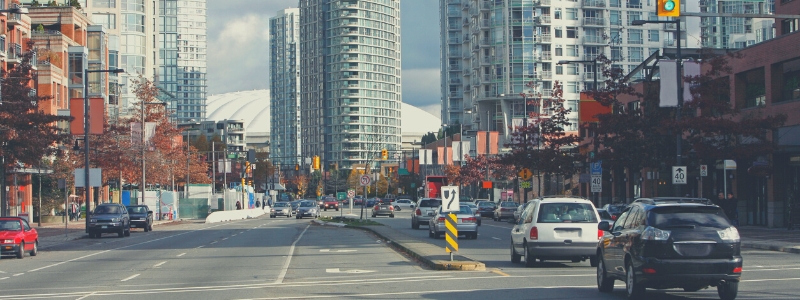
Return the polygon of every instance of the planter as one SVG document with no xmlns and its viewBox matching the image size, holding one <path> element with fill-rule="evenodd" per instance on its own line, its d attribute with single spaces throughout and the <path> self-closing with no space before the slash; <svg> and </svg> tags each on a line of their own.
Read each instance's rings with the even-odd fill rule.
<svg viewBox="0 0 800 300">
<path fill-rule="evenodd" d="M 64 216 L 42 216 L 42 223 L 64 223 Z"/>
</svg>

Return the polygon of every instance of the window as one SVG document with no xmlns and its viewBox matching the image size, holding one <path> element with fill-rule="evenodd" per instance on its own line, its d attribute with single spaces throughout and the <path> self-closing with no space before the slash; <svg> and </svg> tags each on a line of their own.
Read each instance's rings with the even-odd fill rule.
<svg viewBox="0 0 800 300">
<path fill-rule="evenodd" d="M 116 8 L 116 0 L 93 0 L 92 2 L 92 6 L 96 8 Z"/>
<path fill-rule="evenodd" d="M 557 75 L 563 75 L 563 66 L 561 65 L 557 65 L 555 71 Z"/>
<path fill-rule="evenodd" d="M 578 20 L 578 12 L 577 8 L 566 8 L 566 19 L 569 20 Z"/>
<path fill-rule="evenodd" d="M 111 29 L 115 29 L 117 28 L 116 23 L 116 14 L 93 14 L 92 17 L 92 22 L 96 24 L 104 26 L 106 28 Z"/>
<path fill-rule="evenodd" d="M 641 12 L 637 11 L 628 11 L 627 14 L 627 19 L 628 17 L 627 24 L 630 25 L 631 25 L 633 21 L 642 19 L 642 15 Z"/>
<path fill-rule="evenodd" d="M 555 56 L 563 56 L 563 46 L 561 45 L 556 45 L 555 52 Z"/>
<path fill-rule="evenodd" d="M 578 65 L 574 63 L 567 65 L 567 75 L 578 75 Z"/>
<path fill-rule="evenodd" d="M 566 37 L 569 38 L 577 38 L 577 31 L 578 33 L 577 27 L 567 27 L 566 30 Z"/>
<path fill-rule="evenodd" d="M 613 46 L 611 48 L 611 55 L 610 59 L 613 61 L 621 61 L 622 59 L 622 49 L 621 47 Z"/>
<path fill-rule="evenodd" d="M 622 26 L 622 21 L 621 12 L 619 11 L 613 11 L 613 10 L 609 12 L 610 25 Z"/>
<path fill-rule="evenodd" d="M 657 30 L 648 30 L 648 41 L 653 42 L 658 42 L 659 40 L 659 31 Z"/>
<path fill-rule="evenodd" d="M 627 0 L 627 4 L 626 7 L 629 8 L 642 8 L 642 4 L 641 0 Z"/>
<path fill-rule="evenodd" d="M 566 48 L 567 53 L 566 56 L 577 57 L 579 52 L 579 50 L 578 52 L 579 46 L 577 45 L 567 45 Z"/>
<path fill-rule="evenodd" d="M 123 14 L 123 30 L 128 31 L 132 31 L 144 33 L 145 31 L 145 16 L 138 14 Z"/>
<path fill-rule="evenodd" d="M 630 47 L 629 50 L 629 62 L 642 62 L 643 60 L 643 48 L 639 47 Z"/>
<path fill-rule="evenodd" d="M 567 84 L 565 92 L 568 93 L 578 93 L 580 92 L 579 88 L 580 86 L 578 82 L 567 82 Z"/>
<path fill-rule="evenodd" d="M 554 12 L 554 19 L 561 19 L 562 12 L 561 8 L 556 8 Z"/>
<path fill-rule="evenodd" d="M 597 220 L 594 208 L 591 204 L 579 203 L 545 203 L 540 205 L 537 219 L 539 223 L 560 223 L 564 222 L 577 223 L 596 223 Z"/>
<path fill-rule="evenodd" d="M 629 29 L 627 30 L 628 36 L 628 43 L 631 44 L 643 44 L 643 30 L 639 29 Z"/>
<path fill-rule="evenodd" d="M 555 34 L 555 37 L 558 38 L 562 38 L 562 31 L 561 27 L 556 27 L 554 30 Z"/>
<path fill-rule="evenodd" d="M 621 0 L 609 0 L 610 4 L 609 3 L 610 7 L 621 7 Z"/>
</svg>

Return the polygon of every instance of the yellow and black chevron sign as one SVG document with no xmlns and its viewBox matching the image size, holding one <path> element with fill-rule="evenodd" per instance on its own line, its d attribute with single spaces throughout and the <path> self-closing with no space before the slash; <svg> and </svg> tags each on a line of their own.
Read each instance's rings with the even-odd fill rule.
<svg viewBox="0 0 800 300">
<path fill-rule="evenodd" d="M 448 253 L 457 252 L 458 250 L 458 241 L 457 218 L 457 214 L 448 214 L 445 219 L 446 235 L 445 237 L 446 241 L 446 250 Z"/>
</svg>

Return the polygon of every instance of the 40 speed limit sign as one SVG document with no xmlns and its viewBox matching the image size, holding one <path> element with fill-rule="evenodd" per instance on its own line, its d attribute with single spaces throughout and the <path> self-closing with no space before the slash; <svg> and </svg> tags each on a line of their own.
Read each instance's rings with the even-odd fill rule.
<svg viewBox="0 0 800 300">
<path fill-rule="evenodd" d="M 592 175 L 591 178 L 591 192 L 602 192 L 602 175 Z"/>
</svg>

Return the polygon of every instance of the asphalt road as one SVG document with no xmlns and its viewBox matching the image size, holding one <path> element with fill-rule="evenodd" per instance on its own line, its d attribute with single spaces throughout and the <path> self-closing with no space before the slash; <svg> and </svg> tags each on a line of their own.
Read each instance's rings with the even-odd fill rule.
<svg viewBox="0 0 800 300">
<path fill-rule="evenodd" d="M 500 297 L 506 299 L 624 299 L 623 286 L 619 281 L 613 294 L 598 294 L 594 281 L 594 270 L 585 263 L 552 263 L 530 268 L 508 262 L 506 224 L 485 219 L 478 239 L 462 241 L 461 249 L 469 256 L 486 261 L 489 270 L 477 272 L 452 272 L 424 270 L 414 261 L 386 246 L 385 242 L 364 231 L 313 225 L 306 219 L 282 218 L 272 219 L 265 217 L 219 224 L 185 223 L 169 226 L 159 226 L 152 232 L 135 231 L 127 239 L 108 235 L 100 239 L 80 239 L 42 250 L 38 256 L 23 259 L 3 258 L 0 262 L 0 299 L 165 299 L 303 299 L 326 298 L 393 299 L 483 299 Z M 745 254 L 745 280 L 740 287 L 740 299 L 796 299 L 800 291 L 800 261 L 796 254 L 747 250 Z M 708 289 L 696 293 L 649 291 L 649 299 L 717 299 L 716 290 Z M 398 213 L 395 219 L 381 218 L 377 220 L 429 241 L 426 230 L 411 230 L 407 213 Z M 328 211 L 326 215 L 338 215 L 340 212 Z M 437 245 L 444 242 L 429 240 Z"/>
</svg>

